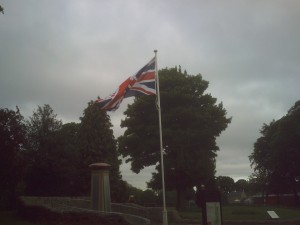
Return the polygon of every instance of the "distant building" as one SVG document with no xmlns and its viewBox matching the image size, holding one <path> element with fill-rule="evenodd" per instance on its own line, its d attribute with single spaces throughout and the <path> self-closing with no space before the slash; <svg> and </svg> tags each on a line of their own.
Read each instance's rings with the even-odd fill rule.
<svg viewBox="0 0 300 225">
<path fill-rule="evenodd" d="M 253 203 L 258 204 L 279 205 L 278 204 L 282 205 L 291 206 L 295 204 L 295 198 L 294 194 L 279 194 L 281 195 L 270 194 L 266 195 L 259 194 L 252 196 L 253 202 Z"/>
</svg>

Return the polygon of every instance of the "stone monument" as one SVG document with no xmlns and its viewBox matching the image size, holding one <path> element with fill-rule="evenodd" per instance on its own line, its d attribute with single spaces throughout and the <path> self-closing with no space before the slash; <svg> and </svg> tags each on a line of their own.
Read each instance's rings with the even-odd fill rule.
<svg viewBox="0 0 300 225">
<path fill-rule="evenodd" d="M 111 166 L 110 164 L 104 163 L 96 163 L 89 165 L 89 166 L 91 170 L 91 208 L 94 210 L 106 212 L 110 212 L 111 210 L 111 204 L 110 189 L 109 174 L 109 170 Z"/>
</svg>

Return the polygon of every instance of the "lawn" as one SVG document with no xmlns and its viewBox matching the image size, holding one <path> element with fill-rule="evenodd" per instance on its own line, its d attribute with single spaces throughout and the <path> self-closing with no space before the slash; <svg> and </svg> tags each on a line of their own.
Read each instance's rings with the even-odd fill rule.
<svg viewBox="0 0 300 225">
<path fill-rule="evenodd" d="M 266 211 L 274 211 L 278 214 L 281 219 L 285 219 L 300 218 L 300 209 L 282 207 L 252 206 L 224 206 L 222 209 L 223 216 L 223 220 L 264 220 L 270 220 L 270 218 Z M 34 224 L 24 220 L 18 218 L 13 211 L 0 211 L 0 225 L 34 225 Z M 201 210 L 198 208 L 191 208 L 184 211 L 179 212 L 181 218 L 186 219 L 193 219 L 201 221 Z"/>
<path fill-rule="evenodd" d="M 11 211 L 0 211 L 0 225 L 34 225 L 34 224 L 23 220 L 18 218 L 15 214 L 15 212 Z"/>
<path fill-rule="evenodd" d="M 277 207 L 270 206 L 272 207 L 264 206 L 223 206 L 222 208 L 223 220 L 269 220 L 270 218 L 267 212 L 268 211 L 275 211 L 280 218 L 283 219 L 300 218 L 300 209 L 281 207 L 277 206 Z M 201 210 L 198 208 L 191 208 L 191 209 L 179 212 L 180 216 L 185 219 L 201 219 Z"/>
</svg>

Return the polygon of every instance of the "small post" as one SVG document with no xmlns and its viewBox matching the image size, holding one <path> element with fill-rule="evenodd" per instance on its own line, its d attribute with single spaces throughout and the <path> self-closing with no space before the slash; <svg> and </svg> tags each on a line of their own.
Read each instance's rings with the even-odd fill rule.
<svg viewBox="0 0 300 225">
<path fill-rule="evenodd" d="M 91 170 L 91 208 L 94 210 L 106 212 L 110 212 L 111 210 L 111 201 L 110 192 L 109 173 L 109 169 L 112 165 L 105 163 L 96 163 L 89 165 L 89 166 Z"/>
</svg>

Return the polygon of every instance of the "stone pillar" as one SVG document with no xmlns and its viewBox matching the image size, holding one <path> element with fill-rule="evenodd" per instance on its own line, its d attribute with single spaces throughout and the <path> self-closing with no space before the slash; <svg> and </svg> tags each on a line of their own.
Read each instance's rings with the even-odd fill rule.
<svg viewBox="0 0 300 225">
<path fill-rule="evenodd" d="M 110 191 L 109 172 L 109 168 L 112 166 L 106 163 L 95 163 L 90 165 L 89 166 L 91 170 L 91 208 L 94 210 L 109 212 L 111 211 L 111 202 Z"/>
</svg>

